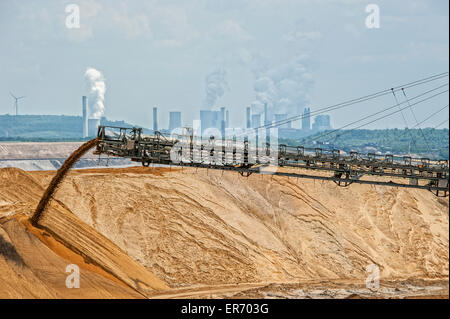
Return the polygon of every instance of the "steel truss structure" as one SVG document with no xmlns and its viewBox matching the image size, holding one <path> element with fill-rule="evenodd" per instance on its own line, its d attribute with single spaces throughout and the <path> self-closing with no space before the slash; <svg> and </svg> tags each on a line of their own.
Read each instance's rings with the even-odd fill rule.
<svg viewBox="0 0 450 319">
<path fill-rule="evenodd" d="M 107 126 L 99 126 L 97 135 L 99 142 L 94 154 L 128 158 L 148 167 L 151 163 L 192 167 L 238 172 L 243 176 L 248 176 L 254 173 L 299 178 L 333 181 L 339 186 L 346 187 L 353 183 L 412 188 L 429 190 L 441 198 L 449 195 L 449 165 L 447 160 L 433 161 L 427 158 L 418 158 L 388 154 L 381 155 L 373 153 L 363 154 L 352 152 L 348 155 L 342 155 L 339 150 L 326 151 L 320 148 L 306 148 L 302 146 L 293 147 L 281 144 L 277 148 L 278 153 L 276 160 L 278 167 L 287 167 L 288 171 L 269 171 L 267 160 L 270 156 L 270 144 L 266 144 L 262 151 L 254 148 L 244 139 L 243 144 L 234 140 L 210 140 L 207 147 L 201 144 L 199 139 L 190 135 L 179 136 L 168 138 L 157 132 L 150 136 L 143 136 L 141 128 L 130 128 Z M 314 175 L 296 173 L 294 169 L 301 169 L 315 171 Z M 175 163 L 171 160 L 171 154 L 174 150 L 180 160 Z M 185 146 L 184 151 L 174 148 L 177 143 Z M 331 173 L 329 175 L 317 174 L 319 171 Z"/>
</svg>

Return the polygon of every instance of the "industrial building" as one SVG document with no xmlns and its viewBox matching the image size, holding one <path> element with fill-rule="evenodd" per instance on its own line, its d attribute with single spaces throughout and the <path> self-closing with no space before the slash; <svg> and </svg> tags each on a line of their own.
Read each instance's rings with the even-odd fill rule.
<svg viewBox="0 0 450 319">
<path fill-rule="evenodd" d="M 303 131 L 307 131 L 311 130 L 310 113 L 310 108 L 305 108 L 302 117 L 302 129 Z"/>
<path fill-rule="evenodd" d="M 177 112 L 170 112 L 169 115 L 169 132 L 171 132 L 175 129 L 177 128 L 181 128 L 182 126 L 181 116 L 181 112 L 175 111 Z"/>
<path fill-rule="evenodd" d="M 210 128 L 214 128 L 220 131 L 221 129 L 221 112 L 217 111 L 207 110 L 200 110 L 201 131 L 202 135 L 206 129 Z"/>
<path fill-rule="evenodd" d="M 261 114 L 252 114 L 252 120 L 251 127 L 253 128 L 257 128 L 261 126 Z"/>
<path fill-rule="evenodd" d="M 93 137 L 97 136 L 98 125 L 99 127 L 100 125 L 100 119 L 89 119 L 88 122 L 88 137 Z"/>
<path fill-rule="evenodd" d="M 330 115 L 318 115 L 314 118 L 314 122 L 312 126 L 312 130 L 316 132 L 320 131 L 331 130 Z"/>
</svg>

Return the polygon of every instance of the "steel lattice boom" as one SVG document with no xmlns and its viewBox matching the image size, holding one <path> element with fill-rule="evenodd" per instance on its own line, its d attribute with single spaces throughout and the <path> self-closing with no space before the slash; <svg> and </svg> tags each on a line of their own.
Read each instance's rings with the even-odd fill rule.
<svg viewBox="0 0 450 319">
<path fill-rule="evenodd" d="M 362 155 L 352 151 L 349 155 L 342 155 L 339 150 L 327 151 L 317 148 L 292 147 L 284 145 L 278 145 L 276 162 L 278 166 L 288 168 L 288 170 L 266 171 L 269 162 L 260 160 L 265 156 L 269 157 L 270 144 L 262 150 L 255 149 L 245 140 L 242 144 L 232 140 L 215 140 L 207 147 L 198 143 L 197 139 L 191 135 L 168 138 L 158 132 L 150 136 L 143 136 L 141 128 L 129 128 L 105 126 L 99 126 L 98 133 L 99 143 L 94 153 L 129 158 L 146 166 L 152 163 L 157 164 L 175 165 L 223 170 L 235 171 L 246 177 L 254 173 L 293 177 L 334 181 L 337 185 L 345 187 L 353 183 L 424 189 L 431 191 L 437 196 L 448 196 L 449 190 L 449 168 L 447 160 L 432 161 L 426 158 L 417 158 L 387 154 L 382 155 L 371 153 Z M 301 169 L 317 172 L 313 175 L 297 173 L 294 169 Z M 180 160 L 176 162 L 172 161 L 174 150 Z M 175 147 L 183 140 L 184 151 Z M 328 172 L 328 175 L 319 174 L 319 171 Z"/>
</svg>

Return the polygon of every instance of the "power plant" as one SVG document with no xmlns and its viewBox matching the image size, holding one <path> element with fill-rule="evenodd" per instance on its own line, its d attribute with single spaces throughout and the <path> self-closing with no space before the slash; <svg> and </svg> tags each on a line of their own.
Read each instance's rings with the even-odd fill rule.
<svg viewBox="0 0 450 319">
<path fill-rule="evenodd" d="M 302 130 L 307 131 L 309 131 L 311 129 L 310 116 L 310 108 L 305 108 L 303 113 L 302 120 Z"/>
<path fill-rule="evenodd" d="M 288 114 L 284 113 L 282 114 L 276 114 L 274 115 L 275 119 L 276 124 L 277 123 L 282 121 L 284 122 L 286 122 L 278 127 L 280 128 L 284 128 L 291 129 L 291 123 L 290 121 L 286 121 L 288 117 Z"/>
<path fill-rule="evenodd" d="M 250 107 L 247 107 L 246 110 L 246 127 L 248 130 L 251 126 L 251 116 Z"/>
<path fill-rule="evenodd" d="M 257 128 L 263 126 L 269 126 L 272 124 L 279 129 L 279 136 L 287 138 L 299 137 L 303 137 L 319 131 L 327 130 L 331 128 L 329 115 L 319 115 L 314 118 L 314 124 L 311 126 L 311 112 L 309 107 L 306 107 L 301 115 L 301 129 L 291 127 L 293 122 L 289 120 L 290 114 L 284 113 L 274 113 L 274 110 L 268 108 L 268 104 L 264 102 L 264 107 L 262 112 L 252 114 L 251 107 L 245 107 L 245 120 L 244 125 L 246 129 Z M 206 129 L 211 128 L 217 129 L 223 137 L 226 135 L 226 129 L 230 127 L 230 113 L 228 109 L 222 106 L 217 110 L 200 110 L 200 133 L 202 136 Z M 95 136 L 98 128 L 106 118 L 99 119 L 97 118 L 89 118 L 90 110 L 88 96 L 82 96 L 82 137 L 85 138 Z M 166 133 L 171 133 L 174 129 L 183 127 L 181 111 L 173 111 L 169 112 L 169 123 L 167 130 L 160 127 L 158 123 L 158 109 L 156 105 L 152 109 L 153 131 L 158 131 Z M 269 134 L 269 128 L 267 128 L 267 134 Z"/>
<path fill-rule="evenodd" d="M 253 128 L 257 128 L 261 126 L 261 115 L 259 114 L 252 114 L 252 122 L 251 127 Z"/>
<path fill-rule="evenodd" d="M 264 103 L 264 125 L 268 125 L 269 123 L 268 114 L 267 103 Z"/>
<path fill-rule="evenodd" d="M 97 130 L 100 125 L 101 121 L 100 119 L 93 118 L 89 119 L 89 111 L 88 100 L 87 96 L 82 96 L 82 134 L 83 138 L 92 137 L 97 135 Z"/>
<path fill-rule="evenodd" d="M 226 120 L 225 117 L 225 107 L 221 107 L 220 110 L 220 128 L 222 137 L 226 136 L 225 135 Z"/>
<path fill-rule="evenodd" d="M 88 122 L 88 137 L 93 137 L 97 135 L 97 130 L 100 125 L 100 119 L 89 119 Z"/>
<path fill-rule="evenodd" d="M 209 128 L 214 128 L 220 131 L 221 129 L 221 120 L 220 113 L 219 111 L 205 110 L 200 110 L 201 131 L 201 132 L 203 136 L 205 130 Z"/>
<path fill-rule="evenodd" d="M 181 116 L 181 112 L 170 112 L 169 115 L 169 130 L 171 133 L 174 129 L 178 128 L 181 128 L 182 126 Z"/>
</svg>

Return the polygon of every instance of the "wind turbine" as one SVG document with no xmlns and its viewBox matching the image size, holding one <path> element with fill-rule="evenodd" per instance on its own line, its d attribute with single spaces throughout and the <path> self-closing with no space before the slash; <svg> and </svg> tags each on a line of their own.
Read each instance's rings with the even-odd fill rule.
<svg viewBox="0 0 450 319">
<path fill-rule="evenodd" d="M 15 114 L 17 117 L 18 113 L 18 100 L 25 98 L 25 96 L 17 97 L 11 92 L 10 91 L 10 95 L 15 99 L 15 113 L 17 114 Z"/>
</svg>

